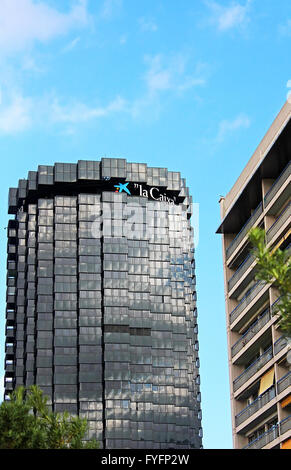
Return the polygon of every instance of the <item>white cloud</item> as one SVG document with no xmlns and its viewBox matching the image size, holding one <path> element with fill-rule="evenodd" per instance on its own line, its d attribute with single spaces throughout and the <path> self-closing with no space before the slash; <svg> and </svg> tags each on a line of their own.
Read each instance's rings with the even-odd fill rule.
<svg viewBox="0 0 291 470">
<path fill-rule="evenodd" d="M 69 52 L 75 48 L 76 46 L 80 41 L 80 37 L 76 37 L 76 38 L 69 42 L 62 50 L 63 53 L 65 53 Z"/>
<path fill-rule="evenodd" d="M 20 94 L 16 92 L 12 92 L 7 100 L 3 104 L 2 96 L 1 92 L 0 99 L 0 134 L 15 134 L 22 131 L 26 130 L 30 127 L 32 120 L 31 121 L 32 100 L 28 98 L 25 98 Z"/>
<path fill-rule="evenodd" d="M 178 96 L 195 87 L 204 85 L 206 81 L 204 77 L 205 73 L 205 64 L 196 64 L 190 74 L 189 69 L 191 65 L 188 58 L 185 54 L 176 54 L 171 57 L 166 57 L 159 54 L 152 56 L 145 56 L 145 62 L 147 65 L 147 69 L 143 77 L 145 84 L 145 93 L 140 97 L 134 100 L 127 108 L 133 118 L 145 117 L 145 113 L 147 110 L 150 119 L 158 117 L 162 106 L 162 96 L 166 93 L 170 93 L 174 96 Z"/>
<path fill-rule="evenodd" d="M 89 121 L 93 119 L 109 116 L 115 113 L 121 112 L 126 109 L 126 103 L 124 99 L 119 96 L 107 105 L 102 107 L 103 106 L 90 107 L 83 103 L 79 102 L 75 102 L 71 104 L 67 105 L 60 105 L 59 100 L 55 98 L 51 106 L 50 113 L 50 117 L 53 123 L 65 123 L 74 124 Z"/>
<path fill-rule="evenodd" d="M 40 74 L 44 72 L 44 68 L 38 65 L 33 57 L 29 55 L 27 55 L 23 57 L 22 62 L 22 70 L 26 71 L 27 72 L 31 72 L 35 74 Z"/>
<path fill-rule="evenodd" d="M 248 23 L 249 19 L 249 12 L 250 0 L 247 0 L 245 4 L 243 5 L 237 2 L 233 2 L 228 6 L 224 6 L 214 1 L 207 1 L 206 4 L 211 11 L 211 15 L 209 21 L 216 26 L 218 30 L 222 32 L 235 28 L 240 27 L 244 27 Z"/>
<path fill-rule="evenodd" d="M 184 81 L 180 84 L 177 86 L 178 91 L 184 91 L 197 86 L 201 86 L 205 85 L 206 82 L 204 78 L 185 77 Z"/>
<path fill-rule="evenodd" d="M 127 34 L 126 36 L 125 34 L 121 36 L 119 40 L 119 42 L 122 46 L 123 45 L 127 43 Z"/>
<path fill-rule="evenodd" d="M 148 65 L 148 69 L 144 77 L 147 87 L 149 95 L 153 95 L 163 91 L 170 90 L 178 92 L 180 91 L 187 90 L 195 86 L 205 84 L 205 79 L 200 74 L 199 66 L 197 66 L 191 74 L 187 73 L 188 59 L 180 53 L 168 59 L 160 55 L 150 56 L 146 56 L 145 60 Z"/>
<path fill-rule="evenodd" d="M 158 30 L 158 26 L 157 25 L 154 21 L 150 19 L 145 19 L 147 18 L 143 17 L 139 19 L 139 24 L 142 31 L 147 32 L 154 32 Z"/>
<path fill-rule="evenodd" d="M 145 79 L 148 90 L 152 94 L 158 91 L 166 90 L 172 87 L 172 73 L 169 68 L 163 67 L 161 61 L 161 55 L 157 55 L 153 57 L 146 57 L 146 62 L 150 65 L 145 75 Z"/>
<path fill-rule="evenodd" d="M 279 28 L 279 33 L 284 36 L 291 36 L 291 19 L 287 19 L 285 23 L 281 25 L 279 25 L 278 30 Z"/>
<path fill-rule="evenodd" d="M 74 101 L 63 104 L 59 98 L 54 94 L 50 93 L 40 97 L 27 97 L 19 92 L 4 89 L 0 91 L 0 136 L 7 135 L 14 135 L 21 132 L 45 126 L 70 126 L 73 133 L 74 125 L 112 116 L 121 112 L 129 112 L 127 103 L 122 97 L 118 96 L 107 104 L 103 106 L 91 106 L 79 101 Z"/>
<path fill-rule="evenodd" d="M 119 11 L 122 6 L 122 0 L 104 0 L 104 2 L 101 9 L 101 15 L 100 13 L 101 18 L 106 19 L 111 19 L 117 11 Z"/>
<path fill-rule="evenodd" d="M 26 0 L 1 0 L 0 15 L 0 51 L 6 53 L 22 50 L 32 45 L 35 41 L 46 42 L 66 33 L 75 28 L 82 27 L 88 23 L 87 0 L 76 0 L 68 13 L 63 13 L 47 5 L 44 1 Z"/>
<path fill-rule="evenodd" d="M 223 120 L 219 123 L 219 127 L 217 136 L 216 141 L 220 142 L 224 141 L 227 136 L 231 135 L 236 131 L 243 128 L 247 128 L 249 127 L 251 122 L 249 117 L 245 114 L 241 113 L 233 119 L 231 120 Z"/>
<path fill-rule="evenodd" d="M 134 119 L 144 117 L 146 112 L 150 120 L 158 117 L 163 104 L 163 93 L 169 93 L 173 96 L 178 96 L 198 86 L 204 85 L 205 81 L 203 75 L 205 71 L 205 64 L 191 64 L 187 57 L 182 54 L 176 54 L 169 58 L 161 55 L 149 56 L 145 57 L 146 69 L 143 76 L 144 88 L 143 92 L 135 98 L 128 100 L 121 96 L 116 97 L 102 105 L 83 102 L 79 100 L 60 97 L 54 92 L 49 92 L 41 96 L 28 96 L 12 87 L 8 76 L 2 82 L 2 90 L 3 100 L 1 104 L 1 88 L 0 92 L 0 134 L 14 134 L 31 129 L 35 130 L 41 127 L 56 127 L 67 133 L 73 133 L 78 124 L 92 122 L 118 115 L 128 116 Z M 28 59 L 25 66 L 29 69 L 34 69 L 35 64 Z M 75 44 L 78 42 L 76 37 Z"/>
</svg>

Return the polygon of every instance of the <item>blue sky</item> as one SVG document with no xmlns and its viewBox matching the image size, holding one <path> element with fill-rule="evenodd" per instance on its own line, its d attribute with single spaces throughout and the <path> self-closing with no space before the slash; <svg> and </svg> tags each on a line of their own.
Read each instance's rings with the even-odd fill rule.
<svg viewBox="0 0 291 470">
<path fill-rule="evenodd" d="M 220 222 L 219 197 L 227 193 L 284 103 L 288 92 L 287 82 L 290 78 L 291 0 L 215 0 L 0 0 L 0 155 L 1 159 L 0 190 L 1 209 L 0 235 L 1 263 L 0 295 L 1 301 L 1 352 L 0 375 L 3 375 L 4 349 L 5 286 L 7 205 L 7 190 L 40 164 L 52 164 L 56 162 L 75 162 L 79 159 L 99 159 L 104 156 L 119 157 L 180 172 L 186 178 L 195 202 L 200 204 L 199 244 L 196 253 L 203 424 L 205 448 L 232 448 L 221 247 L 221 236 L 214 234 Z"/>
</svg>

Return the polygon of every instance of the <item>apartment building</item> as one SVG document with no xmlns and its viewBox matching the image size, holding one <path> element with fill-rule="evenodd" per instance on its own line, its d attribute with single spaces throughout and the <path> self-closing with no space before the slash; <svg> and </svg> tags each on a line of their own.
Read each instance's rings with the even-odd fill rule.
<svg viewBox="0 0 291 470">
<path fill-rule="evenodd" d="M 291 448 L 291 370 L 291 359 L 290 342 L 282 333 L 278 327 L 278 316 L 274 315 L 274 307 L 279 297 L 278 292 L 274 286 L 256 280 L 256 262 L 250 252 L 248 233 L 253 226 L 265 229 L 267 246 L 273 248 L 279 247 L 284 250 L 290 249 L 291 233 L 291 162 L 291 104 L 286 102 L 272 124 L 228 194 L 220 199 L 221 224 L 217 231 L 222 237 L 228 353 L 232 418 L 233 444 L 234 448 L 257 449 L 280 449 Z"/>
</svg>

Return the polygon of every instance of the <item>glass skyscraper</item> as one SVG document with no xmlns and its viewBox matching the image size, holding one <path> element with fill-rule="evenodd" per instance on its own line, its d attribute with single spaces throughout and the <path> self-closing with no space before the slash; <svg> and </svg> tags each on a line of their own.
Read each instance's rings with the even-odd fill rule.
<svg viewBox="0 0 291 470">
<path fill-rule="evenodd" d="M 8 222 L 7 297 L 6 322 L 5 397 L 18 386 L 36 384 L 49 396 L 52 409 L 57 412 L 67 411 L 86 418 L 89 426 L 88 437 L 96 437 L 102 448 L 147 448 L 158 449 L 181 448 L 201 448 L 202 442 L 200 385 L 193 232 L 190 222 L 192 209 L 191 196 L 180 173 L 118 159 L 103 158 L 99 161 L 80 161 L 75 164 L 57 163 L 53 166 L 39 166 L 37 171 L 29 171 L 27 179 L 20 180 L 17 188 L 11 188 L 9 194 L 9 214 L 13 214 Z"/>
</svg>

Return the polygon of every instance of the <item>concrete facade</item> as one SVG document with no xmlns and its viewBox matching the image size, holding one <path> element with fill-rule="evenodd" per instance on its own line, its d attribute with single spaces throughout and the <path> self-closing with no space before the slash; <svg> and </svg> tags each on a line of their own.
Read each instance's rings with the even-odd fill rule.
<svg viewBox="0 0 291 470">
<path fill-rule="evenodd" d="M 278 317 L 273 314 L 274 305 L 278 299 L 278 293 L 272 283 L 266 284 L 255 279 L 256 269 L 256 262 L 250 253 L 248 233 L 251 228 L 257 226 L 265 229 L 267 246 L 273 248 L 290 249 L 291 233 L 291 104 L 286 102 L 228 194 L 220 199 L 221 224 L 216 233 L 222 233 L 222 242 L 228 351 L 233 442 L 234 448 L 262 449 L 273 448 L 290 448 L 291 438 L 290 393 L 291 389 L 290 354 L 290 344 L 277 325 Z"/>
</svg>

